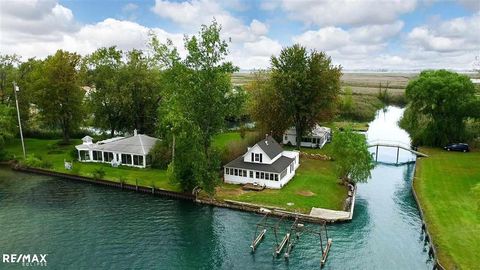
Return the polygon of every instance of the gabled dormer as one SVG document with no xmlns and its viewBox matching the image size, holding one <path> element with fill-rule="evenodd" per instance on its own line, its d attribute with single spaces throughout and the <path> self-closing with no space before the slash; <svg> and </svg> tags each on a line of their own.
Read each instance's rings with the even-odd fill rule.
<svg viewBox="0 0 480 270">
<path fill-rule="evenodd" d="M 247 152 L 244 156 L 244 162 L 257 163 L 267 164 L 271 164 L 277 160 L 281 155 L 283 150 L 281 146 L 270 136 L 269 136 L 264 139 L 258 142 L 253 147 L 249 148 Z"/>
</svg>

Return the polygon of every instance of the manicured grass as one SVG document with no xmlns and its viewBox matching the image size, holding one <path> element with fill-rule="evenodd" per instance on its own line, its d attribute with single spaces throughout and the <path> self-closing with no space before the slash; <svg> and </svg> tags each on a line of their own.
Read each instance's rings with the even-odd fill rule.
<svg viewBox="0 0 480 270">
<path fill-rule="evenodd" d="M 334 162 L 309 159 L 301 159 L 300 166 L 297 170 L 295 177 L 283 188 L 279 190 L 266 189 L 262 191 L 243 191 L 239 185 L 223 184 L 217 191 L 216 198 L 221 199 L 227 199 L 251 203 L 280 207 L 292 211 L 297 211 L 303 213 L 309 213 L 312 207 L 328 208 L 329 209 L 342 210 L 343 202 L 347 195 L 347 191 L 345 187 L 340 184 L 335 174 Z M 290 206 L 286 203 L 294 203 Z"/>
<path fill-rule="evenodd" d="M 478 269 L 480 249 L 480 196 L 473 191 L 474 187 L 480 185 L 480 152 L 461 153 L 455 152 L 449 152 L 439 149 L 423 148 L 419 151 L 428 153 L 429 157 L 420 159 L 417 164 L 416 177 L 414 186 L 425 214 L 425 219 L 437 249 L 440 263 L 448 269 Z"/>
<path fill-rule="evenodd" d="M 284 187 L 280 190 L 265 190 L 260 192 L 250 191 L 243 191 L 239 185 L 222 184 L 217 190 L 216 199 L 229 199 L 284 208 L 288 210 L 309 213 L 312 207 L 317 207 L 341 210 L 346 194 L 346 188 L 338 183 L 333 161 L 324 161 L 308 159 L 302 159 L 301 164 L 294 178 Z M 73 170 L 69 171 L 64 168 L 64 160 L 72 161 L 71 152 L 75 144 L 80 144 L 81 140 L 73 140 L 71 145 L 60 145 L 58 140 L 25 139 L 27 154 L 33 154 L 41 159 L 50 161 L 53 165 L 52 170 L 60 172 L 92 177 L 95 170 L 102 168 L 105 172 L 104 179 L 118 182 L 122 180 L 130 184 L 137 184 L 141 186 L 155 187 L 175 191 L 180 191 L 180 187 L 170 181 L 166 170 L 161 170 L 149 168 L 143 169 L 121 166 L 115 169 L 108 164 L 98 163 L 83 163 L 74 161 Z M 230 132 L 215 136 L 213 144 L 217 147 L 226 147 L 231 141 L 242 140 L 238 132 Z M 17 159 L 22 160 L 22 153 L 20 141 L 16 140 L 6 146 L 6 150 Z M 302 151 L 317 153 L 328 154 L 329 143 L 322 149 L 314 149 L 302 148 Z M 288 206 L 287 203 L 294 203 Z"/>
<path fill-rule="evenodd" d="M 92 177 L 95 170 L 102 168 L 105 172 L 104 179 L 119 182 L 123 179 L 126 183 L 149 187 L 153 186 L 160 188 L 176 191 L 180 191 L 179 187 L 169 181 L 166 170 L 161 170 L 149 168 L 144 169 L 121 166 L 115 169 L 108 164 L 98 163 L 83 163 L 74 161 L 73 170 L 69 171 L 64 168 L 64 160 L 69 161 L 73 159 L 70 153 L 76 144 L 80 144 L 81 140 L 72 140 L 72 145 L 61 145 L 57 143 L 61 140 L 26 139 L 25 143 L 27 154 L 33 154 L 41 159 L 50 161 L 53 165 L 52 170 L 65 173 L 70 173 L 85 176 Z M 16 158 L 22 160 L 22 148 L 19 140 L 16 140 L 12 143 L 7 144 L 6 150 Z"/>
<path fill-rule="evenodd" d="M 232 132 L 227 132 L 218 134 L 214 136 L 212 142 L 212 146 L 217 148 L 218 149 L 223 149 L 227 147 L 229 143 L 237 142 L 248 141 L 250 137 L 255 136 L 255 132 L 251 131 L 246 132 L 245 137 L 241 139 L 240 132 L 236 131 L 230 131 Z"/>
</svg>

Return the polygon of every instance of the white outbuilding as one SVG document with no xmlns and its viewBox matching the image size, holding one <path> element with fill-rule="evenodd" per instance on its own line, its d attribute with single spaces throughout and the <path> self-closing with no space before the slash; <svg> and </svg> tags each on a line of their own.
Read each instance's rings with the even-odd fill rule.
<svg viewBox="0 0 480 270">
<path fill-rule="evenodd" d="M 96 162 L 109 163 L 113 166 L 121 165 L 144 168 L 151 164 L 151 159 L 149 153 L 159 139 L 142 134 L 137 134 L 136 129 L 133 136 L 127 137 L 116 137 L 94 143 L 92 138 L 89 135 L 82 138 L 83 144 L 75 146 L 78 152 L 78 160 L 82 162 Z"/>
<path fill-rule="evenodd" d="M 331 129 L 327 127 L 323 127 L 318 125 L 316 125 L 313 129 L 302 137 L 301 142 L 301 147 L 318 148 L 322 148 L 325 144 L 331 140 Z M 283 145 L 291 145 L 296 146 L 297 139 L 295 127 L 290 127 L 283 135 Z"/>
<path fill-rule="evenodd" d="M 294 176 L 296 170 L 299 166 L 299 151 L 285 151 L 270 135 L 268 137 L 258 142 L 252 147 L 248 148 L 245 154 L 230 162 L 224 166 L 224 182 L 234 184 L 248 184 L 246 183 L 256 184 L 274 189 L 279 189 L 286 185 Z"/>
</svg>

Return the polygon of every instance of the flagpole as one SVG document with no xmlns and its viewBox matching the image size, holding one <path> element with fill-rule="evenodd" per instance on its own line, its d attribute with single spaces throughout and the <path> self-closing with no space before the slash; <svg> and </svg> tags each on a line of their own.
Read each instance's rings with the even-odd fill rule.
<svg viewBox="0 0 480 270">
<path fill-rule="evenodd" d="M 14 88 L 14 92 L 16 105 L 18 121 L 20 133 L 21 140 L 23 152 L 23 156 L 25 160 L 26 156 L 26 153 L 25 148 L 23 135 L 21 121 L 19 109 L 19 107 L 17 93 L 19 91 L 19 87 L 17 86 L 15 82 L 13 82 Z"/>
</svg>

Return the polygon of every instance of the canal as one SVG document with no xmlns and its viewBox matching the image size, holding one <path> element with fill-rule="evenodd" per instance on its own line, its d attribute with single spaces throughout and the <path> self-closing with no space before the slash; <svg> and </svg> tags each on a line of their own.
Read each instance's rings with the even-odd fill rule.
<svg viewBox="0 0 480 270">
<path fill-rule="evenodd" d="M 273 235 L 269 233 L 255 254 L 251 254 L 249 246 L 253 236 L 254 225 L 260 217 L 254 214 L 200 205 L 184 201 L 172 200 L 50 177 L 19 173 L 0 167 L 0 252 L 4 254 L 15 253 L 48 254 L 48 268 L 53 269 L 269 269 L 318 269 L 320 264 L 319 236 L 303 235 L 291 254 L 289 263 L 282 258 L 272 259 Z M 419 212 L 411 191 L 411 183 L 414 171 L 414 164 L 397 166 L 379 163 L 372 171 L 372 176 L 367 184 L 359 184 L 353 222 L 329 225 L 329 236 L 333 238 L 333 245 L 324 269 L 432 269 L 433 264 L 424 245 Z M 396 125 L 404 110 L 394 107 L 379 111 L 367 134 L 368 140 L 398 140 L 409 143 L 409 136 Z M 378 160 L 384 162 L 396 162 L 396 149 L 380 148 Z M 407 152 L 400 151 L 400 161 L 408 161 L 414 158 Z M 4 264 L 0 264 L 1 269 L 13 269 L 22 267 Z"/>
</svg>

